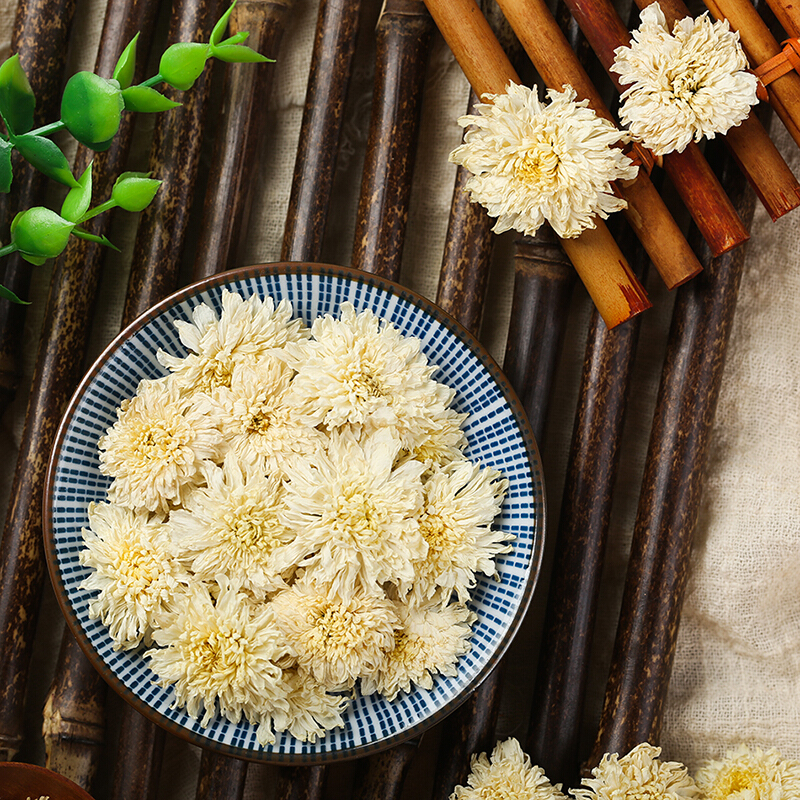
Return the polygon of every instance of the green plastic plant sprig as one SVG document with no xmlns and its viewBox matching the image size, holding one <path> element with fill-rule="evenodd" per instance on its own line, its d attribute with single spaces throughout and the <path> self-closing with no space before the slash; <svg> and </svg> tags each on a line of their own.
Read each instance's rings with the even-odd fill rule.
<svg viewBox="0 0 800 800">
<path fill-rule="evenodd" d="M 138 33 L 124 49 L 109 80 L 88 71 L 78 72 L 69 79 L 62 94 L 61 118 L 57 121 L 32 130 L 36 98 L 16 54 L 0 65 L 0 117 L 6 130 L 0 133 L 0 192 L 9 192 L 13 178 L 11 157 L 14 149 L 36 169 L 70 189 L 59 214 L 45 207 L 34 207 L 16 215 L 11 225 L 11 242 L 0 249 L 0 257 L 18 251 L 25 260 L 37 265 L 63 252 L 71 235 L 114 247 L 106 238 L 93 235 L 80 226 L 87 220 L 111 208 L 120 207 L 129 211 L 141 211 L 151 202 L 161 182 L 139 173 L 124 173 L 116 182 L 110 199 L 91 209 L 91 165 L 79 179 L 74 178 L 65 154 L 48 136 L 66 129 L 77 141 L 91 149 L 100 152 L 109 148 L 120 127 L 123 111 L 154 113 L 180 106 L 153 87 L 163 83 L 179 90 L 188 90 L 200 76 L 210 58 L 236 63 L 256 63 L 273 61 L 243 44 L 249 34 L 243 31 L 226 39 L 222 38 L 234 7 L 235 1 L 214 26 L 208 43 L 176 43 L 167 48 L 160 60 L 158 75 L 132 86 L 136 57 Z M 16 302 L 23 302 L 7 288 L 0 286 L 0 297 Z"/>
</svg>

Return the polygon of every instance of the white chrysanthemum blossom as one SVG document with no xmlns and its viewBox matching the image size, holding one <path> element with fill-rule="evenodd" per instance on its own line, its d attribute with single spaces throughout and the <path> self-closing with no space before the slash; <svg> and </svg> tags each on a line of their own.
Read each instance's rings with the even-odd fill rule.
<svg viewBox="0 0 800 800">
<path fill-rule="evenodd" d="M 343 303 L 339 320 L 329 316 L 317 318 L 312 325 L 312 339 L 300 347 L 286 349 L 294 357 L 290 362 L 297 371 L 290 392 L 290 400 L 313 426 L 321 424 L 332 430 L 345 425 L 361 427 L 368 431 L 391 428 L 405 449 L 413 450 L 427 435 L 436 433 L 447 425 L 447 410 L 454 396 L 454 391 L 430 378 L 436 368 L 428 364 L 418 338 L 404 336 L 390 323 L 382 321 L 369 309 L 357 313 L 351 303 Z"/>
<path fill-rule="evenodd" d="M 650 797 L 662 800 L 681 800 L 700 797 L 700 791 L 684 765 L 678 762 L 665 762 L 660 760 L 661 748 L 643 742 L 621 758 L 617 753 L 604 755 L 599 765 L 592 770 L 592 778 L 583 778 L 582 788 L 571 790 L 577 800 L 620 800 L 624 798 Z"/>
<path fill-rule="evenodd" d="M 285 634 L 296 656 L 299 667 L 312 675 L 320 683 L 331 690 L 350 688 L 362 673 L 374 672 L 385 658 L 385 652 L 394 645 L 394 633 L 399 624 L 392 604 L 381 591 L 368 591 L 358 589 L 347 597 L 341 597 L 326 586 L 315 584 L 311 573 L 306 572 L 305 576 L 294 583 L 292 587 L 276 595 L 272 601 L 277 623 Z"/>
<path fill-rule="evenodd" d="M 731 30 L 726 20 L 711 22 L 707 12 L 697 19 L 689 17 L 676 21 L 671 34 L 660 6 L 655 1 L 641 12 L 641 23 L 630 46 L 618 48 L 612 70 L 620 75 L 620 84 L 630 85 L 621 95 L 620 119 L 629 126 L 630 134 L 659 156 L 675 151 L 682 152 L 690 142 L 724 133 L 744 120 L 757 102 L 757 77 L 748 71 L 748 62 L 739 42 L 739 33 Z"/>
<path fill-rule="evenodd" d="M 723 761 L 709 761 L 701 765 L 695 776 L 704 800 L 787 800 L 800 797 L 800 761 L 783 758 L 774 747 L 764 751 L 759 748 L 751 749 L 742 744 L 734 750 L 727 753 Z"/>
<path fill-rule="evenodd" d="M 519 742 L 513 738 L 497 743 L 490 757 L 483 753 L 471 756 L 471 769 L 467 786 L 456 786 L 449 800 L 499 800 L 507 798 L 511 800 L 566 800 L 566 796 L 562 793 L 560 784 L 554 786 L 547 778 L 543 770 L 538 766 L 532 764 L 529 756 L 523 752 Z"/>
<path fill-rule="evenodd" d="M 275 349 L 282 348 L 288 343 L 300 341 L 308 336 L 308 331 L 301 319 L 292 319 L 292 306 L 284 299 L 276 308 L 271 296 L 262 300 L 254 294 L 245 301 L 241 295 L 224 290 L 222 294 L 222 312 L 219 318 L 209 306 L 201 303 L 192 310 L 192 322 L 180 321 L 175 323 L 181 342 L 192 352 L 185 358 L 170 355 L 160 350 L 157 354 L 159 362 L 170 370 L 183 392 L 209 392 L 220 386 L 229 386 L 234 366 L 241 364 L 254 364 Z"/>
<path fill-rule="evenodd" d="M 275 552 L 294 538 L 294 533 L 279 520 L 282 492 L 281 479 L 257 472 L 240 463 L 232 453 L 228 453 L 222 467 L 207 462 L 203 470 L 206 484 L 186 495 L 183 508 L 172 511 L 168 524 L 171 536 L 181 557 L 187 563 L 195 577 L 204 581 L 213 581 L 218 574 L 224 574 L 232 581 L 259 596 L 285 588 L 285 583 L 279 571 L 274 568 Z"/>
<path fill-rule="evenodd" d="M 403 459 L 414 459 L 424 464 L 426 468 L 425 477 L 436 467 L 442 467 L 454 461 L 465 461 L 464 449 L 468 443 L 463 428 L 468 415 L 455 412 L 452 408 L 447 408 L 445 412 L 436 416 L 436 428 L 419 437 L 415 443 L 413 449 L 405 451 Z"/>
<path fill-rule="evenodd" d="M 161 686 L 175 688 L 175 707 L 182 707 L 196 720 L 204 709 L 201 725 L 207 726 L 218 712 L 235 724 L 243 715 L 257 727 L 257 740 L 263 745 L 275 742 L 273 721 L 276 716 L 285 719 L 290 709 L 280 661 L 288 655 L 288 644 L 276 624 L 270 604 L 256 602 L 221 575 L 216 579 L 220 587 L 219 595 L 214 602 L 206 584 L 194 584 L 173 613 L 164 616 L 159 629 L 153 631 L 153 639 L 159 646 L 144 653 Z"/>
<path fill-rule="evenodd" d="M 308 673 L 297 669 L 284 670 L 284 681 L 288 688 L 289 712 L 284 716 L 276 716 L 275 721 L 276 731 L 288 730 L 290 734 L 301 741 L 313 743 L 329 731 L 344 725 L 342 714 L 348 705 L 348 698 L 344 695 L 330 693 Z"/>
<path fill-rule="evenodd" d="M 134 508 L 167 513 L 172 504 L 180 505 L 187 489 L 196 485 L 203 461 L 220 459 L 224 443 L 214 420 L 197 411 L 170 380 L 142 381 L 134 398 L 123 401 L 117 412 L 118 420 L 99 441 L 101 472 L 115 479 L 108 493 L 110 501 Z"/>
<path fill-rule="evenodd" d="M 415 563 L 424 557 L 428 547 L 420 533 L 417 518 L 422 505 L 421 463 L 409 460 L 395 467 L 400 444 L 388 431 L 379 431 L 359 441 L 348 428 L 331 436 L 327 452 L 318 452 L 313 458 L 298 458 L 288 473 L 282 522 L 297 532 L 297 538 L 276 553 L 276 568 L 283 569 L 292 566 L 315 568 L 317 580 L 332 584 L 332 590 L 348 598 L 358 584 L 370 590 L 386 582 L 412 582 Z"/>
<path fill-rule="evenodd" d="M 460 603 L 467 603 L 478 572 L 491 576 L 496 575 L 495 555 L 510 551 L 512 535 L 492 528 L 492 523 L 499 512 L 509 483 L 496 469 L 489 467 L 483 468 L 468 461 L 460 461 L 433 472 L 424 485 L 425 497 L 424 507 L 419 519 L 420 531 L 428 546 L 426 557 L 414 566 L 416 574 L 412 589 L 415 599 L 424 600 L 436 598 L 447 604 L 454 591 Z"/>
<path fill-rule="evenodd" d="M 396 602 L 394 607 L 402 627 L 395 632 L 395 643 L 381 667 L 374 673 L 362 677 L 361 688 L 363 695 L 369 695 L 378 692 L 390 701 L 400 692 L 410 692 L 413 683 L 422 689 L 432 689 L 434 675 L 438 673 L 448 676 L 457 675 L 457 659 L 470 650 L 471 645 L 468 640 L 472 632 L 471 627 L 477 616 L 462 604 L 455 602 L 443 608 L 439 603 L 420 604 Z"/>
<path fill-rule="evenodd" d="M 162 520 L 146 512 L 140 512 L 108 503 L 91 503 L 88 508 L 90 528 L 82 531 L 85 546 L 79 557 L 81 564 L 91 568 L 92 572 L 81 584 L 82 589 L 100 593 L 89 601 L 89 618 L 101 620 L 108 627 L 116 650 L 136 648 L 143 640 L 148 643 L 156 616 L 168 610 L 189 581 L 189 576 L 179 564 Z"/>
<path fill-rule="evenodd" d="M 287 462 L 298 455 L 309 455 L 324 446 L 324 435 L 306 422 L 286 396 L 294 373 L 284 362 L 266 356 L 256 366 L 238 365 L 233 368 L 229 387 L 219 387 L 210 395 L 201 395 L 197 401 L 197 408 L 215 418 L 230 449 L 240 460 L 265 473 L 283 476 Z"/>
<path fill-rule="evenodd" d="M 615 195 L 611 182 L 634 180 L 638 169 L 616 144 L 628 140 L 626 134 L 588 108 L 588 101 L 576 101 L 576 92 L 568 85 L 562 91 L 548 90 L 549 104 L 539 102 L 536 90 L 509 82 L 506 93 L 485 96 L 491 102 L 477 106 L 478 114 L 461 117 L 458 124 L 468 128 L 463 143 L 451 153 L 450 160 L 465 167 L 472 175 L 465 187 L 474 202 L 480 202 L 497 221 L 493 229 L 497 234 L 512 229 L 532 236 L 546 220 L 561 238 L 576 238 L 584 230 L 596 227 L 596 216 L 604 217 L 627 206 L 625 201 Z"/>
</svg>

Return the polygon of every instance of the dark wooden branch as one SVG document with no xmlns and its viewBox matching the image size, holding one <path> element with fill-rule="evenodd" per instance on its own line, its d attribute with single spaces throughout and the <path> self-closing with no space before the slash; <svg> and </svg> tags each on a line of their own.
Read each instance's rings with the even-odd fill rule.
<svg viewBox="0 0 800 800">
<path fill-rule="evenodd" d="M 114 800 L 155 800 L 161 768 L 166 734 L 163 729 L 151 723 L 126 703 L 123 708 L 120 735 L 116 749 L 116 758 L 111 795 Z"/>
<path fill-rule="evenodd" d="M 220 119 L 215 132 L 215 143 L 193 271 L 194 280 L 198 280 L 235 266 L 237 246 L 247 223 L 253 166 L 257 147 L 265 121 L 268 101 L 272 88 L 275 65 L 233 64 L 227 66 Z M 277 55 L 283 35 L 288 12 L 295 0 L 246 0 L 237 4 L 230 21 L 230 34 L 245 30 L 250 33 L 247 45 L 272 58 Z"/>
<path fill-rule="evenodd" d="M 236 758 L 225 757 L 205 749 L 202 754 L 200 769 L 200 775 L 197 786 L 196 795 L 197 800 L 210 800 L 210 798 L 225 798 L 231 800 L 241 800 L 243 796 L 248 763 Z"/>
<path fill-rule="evenodd" d="M 60 91 L 64 70 L 68 37 L 75 8 L 75 0 L 19 0 L 11 43 L 11 52 L 20 54 L 20 62 L 28 77 L 37 99 L 35 125 L 47 124 L 59 116 Z M 21 373 L 20 360 L 21 340 L 26 307 L 3 300 L 0 304 L 0 415 L 13 399 Z M 0 199 L 0 214 L 3 241 L 8 241 L 8 224 L 16 212 L 41 204 L 47 180 L 43 174 L 29 167 L 26 162 L 15 158 L 13 163 L 14 179 L 11 192 Z M 28 299 L 32 266 L 14 253 L 4 261 L 0 282 L 23 299 Z"/>
<path fill-rule="evenodd" d="M 433 24 L 422 0 L 387 0 L 377 27 L 376 83 L 373 96 L 372 113 L 358 209 L 352 260 L 352 267 L 395 280 L 399 277 L 421 109 L 422 89 L 426 70 L 428 49 Z"/>
<path fill-rule="evenodd" d="M 281 261 L 317 261 L 320 257 L 326 225 L 346 98 L 355 48 L 361 0 L 322 0 L 319 9 L 304 111 L 281 253 Z"/>
<path fill-rule="evenodd" d="M 354 793 L 354 800 L 398 800 L 403 786 L 404 780 L 419 745 L 419 739 L 413 739 L 369 758 L 366 762 L 362 762 L 359 766 Z"/>
<path fill-rule="evenodd" d="M 680 289 L 676 301 L 648 451 L 615 645 L 598 735 L 587 768 L 595 766 L 606 751 L 625 753 L 642 741 L 658 742 L 672 665 L 693 536 L 701 497 L 703 468 L 718 396 L 744 259 L 741 249 L 713 259 L 705 248 L 701 258 L 707 265 L 702 277 Z M 722 179 L 741 217 L 750 224 L 754 207 L 754 194 L 728 158 Z"/>
</svg>

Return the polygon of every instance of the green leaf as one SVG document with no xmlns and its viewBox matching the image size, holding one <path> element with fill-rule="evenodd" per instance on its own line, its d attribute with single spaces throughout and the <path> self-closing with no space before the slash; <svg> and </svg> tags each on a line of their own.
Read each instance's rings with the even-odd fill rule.
<svg viewBox="0 0 800 800">
<path fill-rule="evenodd" d="M 47 257 L 34 256 L 30 254 L 20 253 L 21 257 L 26 261 L 36 266 L 41 266 L 47 261 Z"/>
<path fill-rule="evenodd" d="M 0 113 L 8 126 L 11 134 L 20 134 L 25 133 L 32 129 L 35 104 L 35 97 L 27 77 L 19 61 L 19 56 L 15 54 L 4 62 L 0 67 Z"/>
<path fill-rule="evenodd" d="M 139 85 L 122 90 L 122 95 L 126 110 L 137 112 L 146 112 L 151 113 L 164 111 L 182 105 L 171 100 L 152 88 Z"/>
<path fill-rule="evenodd" d="M 202 43 L 177 43 L 170 46 L 163 54 L 159 66 L 159 72 L 165 82 L 179 90 L 186 90 L 190 88 L 203 71 L 209 54 L 207 45 Z"/>
<path fill-rule="evenodd" d="M 63 203 L 61 210 L 61 216 L 66 219 L 76 223 L 88 209 L 91 201 L 92 191 L 92 164 L 91 162 L 78 181 L 79 185 L 68 193 Z"/>
<path fill-rule="evenodd" d="M 6 140 L 0 138 L 0 192 L 7 193 L 10 189 L 13 175 L 12 173 L 11 154 L 13 150 L 13 145 Z"/>
<path fill-rule="evenodd" d="M 79 185 L 71 172 L 66 158 L 62 152 L 55 143 L 45 137 L 28 134 L 16 138 L 15 145 L 23 157 L 37 169 L 45 174 L 50 178 L 73 188 Z"/>
<path fill-rule="evenodd" d="M 213 56 L 223 61 L 233 63 L 257 63 L 272 62 L 274 60 L 260 54 L 256 51 L 246 46 L 240 45 L 211 46 Z"/>
<path fill-rule="evenodd" d="M 149 173 L 126 172 L 120 175 L 113 188 L 111 199 L 120 207 L 129 212 L 136 212 L 141 211 L 151 203 L 162 181 L 149 178 Z"/>
<path fill-rule="evenodd" d="M 235 0 L 234 1 L 213 28 L 210 38 L 210 43 L 212 47 L 220 44 L 224 33 L 227 27 L 230 16 L 236 4 Z"/>
<path fill-rule="evenodd" d="M 76 227 L 72 232 L 76 237 L 97 243 L 108 247 L 120 253 L 120 249 L 104 236 L 99 236 L 88 232 L 80 228 Z"/>
<path fill-rule="evenodd" d="M 9 289 L 1 285 L 0 286 L 0 298 L 3 298 L 9 300 L 14 303 L 26 305 L 30 305 L 30 301 L 25 301 L 21 299 L 13 292 Z"/>
<path fill-rule="evenodd" d="M 41 263 L 48 258 L 58 256 L 67 245 L 74 223 L 63 218 L 51 210 L 44 207 L 34 207 L 17 215 L 12 226 L 12 242 L 23 256 L 32 263 Z"/>
<path fill-rule="evenodd" d="M 119 84 L 121 89 L 127 89 L 131 84 L 134 76 L 138 35 L 138 32 L 123 51 L 116 65 L 112 76 Z"/>
<path fill-rule="evenodd" d="M 84 71 L 75 74 L 68 81 L 62 96 L 61 117 L 68 130 L 79 142 L 96 151 L 107 150 L 119 128 L 124 104 L 118 83 L 114 80 L 108 80 L 89 72 Z"/>
</svg>

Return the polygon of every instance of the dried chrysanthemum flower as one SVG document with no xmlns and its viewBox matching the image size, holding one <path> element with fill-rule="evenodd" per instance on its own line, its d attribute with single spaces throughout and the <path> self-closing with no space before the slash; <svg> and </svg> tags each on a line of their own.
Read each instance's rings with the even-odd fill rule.
<svg viewBox="0 0 800 800">
<path fill-rule="evenodd" d="M 454 590 L 461 603 L 469 601 L 469 591 L 475 584 L 475 573 L 479 572 L 491 576 L 497 573 L 493 557 L 512 549 L 508 543 L 513 536 L 491 528 L 492 522 L 500 510 L 509 482 L 496 470 L 489 467 L 483 468 L 468 461 L 460 461 L 433 472 L 424 485 L 425 496 L 424 507 L 419 519 L 420 531 L 428 546 L 426 557 L 415 565 L 416 574 L 412 590 L 417 599 L 425 600 L 438 597 L 446 604 Z"/>
<path fill-rule="evenodd" d="M 183 359 L 159 350 L 157 356 L 160 363 L 169 369 L 183 392 L 200 391 L 207 392 L 219 386 L 229 386 L 234 366 L 238 364 L 255 364 L 272 350 L 307 337 L 309 332 L 300 319 L 292 319 L 292 306 L 287 300 L 283 300 L 276 309 L 271 296 L 262 300 L 254 294 L 245 301 L 241 295 L 224 290 L 222 294 L 222 312 L 218 320 L 212 308 L 202 303 L 192 310 L 192 322 L 180 321 L 175 323 L 182 343 L 192 352 Z"/>
<path fill-rule="evenodd" d="M 323 434 L 305 422 L 286 395 L 294 372 L 284 362 L 266 356 L 255 366 L 241 364 L 233 368 L 229 387 L 219 387 L 210 395 L 201 395 L 197 401 L 197 408 L 215 418 L 230 449 L 240 460 L 263 472 L 280 477 L 284 474 L 287 462 L 298 454 L 309 455 L 323 446 Z"/>
<path fill-rule="evenodd" d="M 617 753 L 605 754 L 599 765 L 592 770 L 592 778 L 583 778 L 582 787 L 571 792 L 579 800 L 621 800 L 629 798 L 657 798 L 661 800 L 677 800 L 700 797 L 699 789 L 683 764 L 676 762 L 664 762 L 659 759 L 662 749 L 643 742 L 621 758 Z"/>
<path fill-rule="evenodd" d="M 116 649 L 130 649 L 149 639 L 155 617 L 169 609 L 189 578 L 178 562 L 162 520 L 146 512 L 140 512 L 108 503 L 92 504 L 87 508 L 91 528 L 82 530 L 85 546 L 79 557 L 82 565 L 92 568 L 92 573 L 81 583 L 81 588 L 100 593 L 89 601 L 89 618 L 99 618 L 108 628 Z"/>
<path fill-rule="evenodd" d="M 435 434 L 445 425 L 444 418 L 454 395 L 454 391 L 430 378 L 436 367 L 429 365 L 417 338 L 404 336 L 390 323 L 384 322 L 369 309 L 358 313 L 350 303 L 343 303 L 339 319 L 329 316 L 317 318 L 312 326 L 312 339 L 300 347 L 287 349 L 294 355 L 290 363 L 297 371 L 290 392 L 290 400 L 312 425 L 322 424 L 331 430 L 344 425 L 363 427 L 367 431 L 390 428 L 405 449 L 413 449 L 428 434 Z"/>
<path fill-rule="evenodd" d="M 490 757 L 483 753 L 471 757 L 471 772 L 468 778 L 468 786 L 456 786 L 449 800 L 499 800 L 507 798 L 515 800 L 566 800 L 566 796 L 561 792 L 560 784 L 556 786 L 552 785 L 540 767 L 531 764 L 530 757 L 522 751 L 517 739 L 511 738 L 497 743 Z"/>
<path fill-rule="evenodd" d="M 288 730 L 290 734 L 301 741 L 314 742 L 328 731 L 343 726 L 342 714 L 348 704 L 347 696 L 330 693 L 310 675 L 302 670 L 289 669 L 284 671 L 284 682 L 288 689 L 289 710 L 285 717 L 276 715 L 275 726 L 277 731 Z"/>
<path fill-rule="evenodd" d="M 232 453 L 228 453 L 221 468 L 209 462 L 202 467 L 206 484 L 186 495 L 183 508 L 172 511 L 169 520 L 169 529 L 179 554 L 189 565 L 194 577 L 204 581 L 214 581 L 216 574 L 223 574 L 246 589 L 260 595 L 286 587 L 284 581 L 273 565 L 275 551 L 294 538 L 294 532 L 281 523 L 278 516 L 282 494 L 280 479 L 273 476 L 266 476 L 241 464 Z"/>
<path fill-rule="evenodd" d="M 764 751 L 759 748 L 752 749 L 743 745 L 727 753 L 723 761 L 709 761 L 702 765 L 695 775 L 704 800 L 787 800 L 800 797 L 800 761 L 783 758 L 775 748 Z"/>
<path fill-rule="evenodd" d="M 422 503 L 421 464 L 409 460 L 395 467 L 399 444 L 388 431 L 379 431 L 359 442 L 348 428 L 331 436 L 328 449 L 308 458 L 297 458 L 288 474 L 282 522 L 297 532 L 297 538 L 276 553 L 276 568 L 283 569 L 292 566 L 314 568 L 320 581 L 331 583 L 333 590 L 345 597 L 350 596 L 357 584 L 370 590 L 386 582 L 412 582 L 414 575 L 414 563 L 424 557 L 427 547 L 420 533 L 417 518 Z"/>
<path fill-rule="evenodd" d="M 274 616 L 269 604 L 255 602 L 220 575 L 217 582 L 221 588 L 215 602 L 205 584 L 195 582 L 173 612 L 160 619 L 160 628 L 153 631 L 153 640 L 160 646 L 149 650 L 144 654 L 163 687 L 173 686 L 175 693 L 175 707 L 185 707 L 188 714 L 196 720 L 204 707 L 201 725 L 207 726 L 218 711 L 232 722 L 237 723 L 243 715 L 257 727 L 257 739 L 261 745 L 274 742 L 273 719 L 276 715 L 284 719 L 289 712 L 288 689 L 282 679 L 283 671 L 279 663 L 290 653 L 285 638 L 274 622 Z"/>
<path fill-rule="evenodd" d="M 454 603 L 444 607 L 437 603 L 421 604 L 396 602 L 395 608 L 401 627 L 395 631 L 395 645 L 388 653 L 386 659 L 376 672 L 362 677 L 361 688 L 364 696 L 378 692 L 391 701 L 401 691 L 410 692 L 412 683 L 424 689 L 431 689 L 433 685 L 433 675 L 438 673 L 454 677 L 457 673 L 456 665 L 458 658 L 470 649 L 471 626 L 477 616 L 462 604 Z"/>
<path fill-rule="evenodd" d="M 656 1 L 642 10 L 640 28 L 634 32 L 631 46 L 618 48 L 612 70 L 620 75 L 620 83 L 630 86 L 621 94 L 620 119 L 628 125 L 631 135 L 642 142 L 658 156 L 674 151 L 682 152 L 691 141 L 724 133 L 744 120 L 757 102 L 755 75 L 747 71 L 748 63 L 739 42 L 739 33 L 731 30 L 726 20 L 711 22 L 707 12 L 696 20 L 689 17 L 676 21 L 670 34 L 664 14 Z"/>
<path fill-rule="evenodd" d="M 478 114 L 461 117 L 458 124 L 468 128 L 463 143 L 451 153 L 450 160 L 465 167 L 472 175 L 466 185 L 472 200 L 481 203 L 497 221 L 493 229 L 498 233 L 511 229 L 532 236 L 546 220 L 560 237 L 571 238 L 596 225 L 595 216 L 604 217 L 627 206 L 625 201 L 615 195 L 610 182 L 617 180 L 633 180 L 638 169 L 615 144 L 626 139 L 626 134 L 588 108 L 588 101 L 576 101 L 576 93 L 569 85 L 562 91 L 548 90 L 549 104 L 539 102 L 536 89 L 509 83 L 506 93 L 486 96 L 492 102 L 477 106 Z"/>
<path fill-rule="evenodd" d="M 316 584 L 308 571 L 303 578 L 295 582 L 292 587 L 276 595 L 272 601 L 277 623 L 284 633 L 297 657 L 299 667 L 311 675 L 328 689 L 349 688 L 362 673 L 375 671 L 383 661 L 385 654 L 394 644 L 394 632 L 398 622 L 393 606 L 383 592 L 358 589 L 346 598 L 341 597 L 327 586 Z"/>
<path fill-rule="evenodd" d="M 219 458 L 223 445 L 222 437 L 214 421 L 194 408 L 189 399 L 182 396 L 170 380 L 142 381 L 135 397 L 122 402 L 117 412 L 118 420 L 99 441 L 101 472 L 115 479 L 108 493 L 110 501 L 134 508 L 167 513 L 171 504 L 180 504 L 187 489 L 196 483 L 203 461 Z"/>
</svg>

